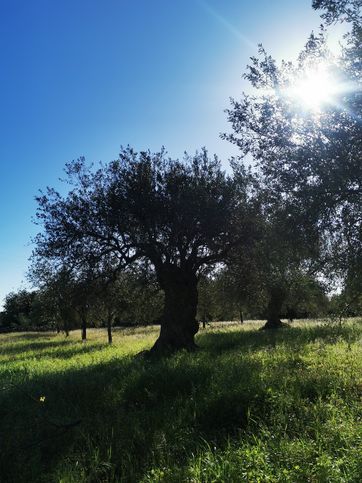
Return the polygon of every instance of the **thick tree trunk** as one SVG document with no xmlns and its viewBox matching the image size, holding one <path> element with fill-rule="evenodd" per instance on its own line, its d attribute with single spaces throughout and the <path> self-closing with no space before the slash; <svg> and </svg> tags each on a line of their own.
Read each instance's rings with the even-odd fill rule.
<svg viewBox="0 0 362 483">
<path fill-rule="evenodd" d="M 193 350 L 197 347 L 194 340 L 194 336 L 198 332 L 199 326 L 196 317 L 198 299 L 197 282 L 196 274 L 185 269 L 182 269 L 174 265 L 169 264 L 161 268 L 157 273 L 159 282 L 165 294 L 164 308 L 163 315 L 161 319 L 161 328 L 159 337 L 150 352 L 169 353 L 181 349 Z"/>
<path fill-rule="evenodd" d="M 287 327 L 288 325 L 282 322 L 280 319 L 281 312 L 283 303 L 286 297 L 286 293 L 285 289 L 277 286 L 275 286 L 270 289 L 270 298 L 267 309 L 267 320 L 266 324 L 262 328 L 262 330 L 267 329 L 275 329 Z"/>
</svg>

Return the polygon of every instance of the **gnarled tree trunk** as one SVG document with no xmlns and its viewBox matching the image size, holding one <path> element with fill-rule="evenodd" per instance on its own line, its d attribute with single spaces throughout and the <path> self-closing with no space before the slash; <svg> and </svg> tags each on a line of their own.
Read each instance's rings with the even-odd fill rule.
<svg viewBox="0 0 362 483">
<path fill-rule="evenodd" d="M 167 264 L 157 271 L 159 283 L 165 294 L 164 309 L 161 321 L 161 328 L 159 337 L 150 352 L 171 352 L 181 349 L 193 350 L 197 347 L 194 340 L 194 336 L 198 332 L 199 326 L 196 317 L 198 298 L 197 281 L 197 277 L 195 273 L 189 270 L 177 267 L 177 265 Z"/>
<path fill-rule="evenodd" d="M 283 323 L 280 318 L 283 303 L 286 297 L 286 291 L 283 287 L 275 286 L 270 288 L 269 292 L 270 294 L 270 298 L 267 309 L 267 320 L 266 324 L 261 329 L 275 329 L 282 328 L 287 326 L 287 324 Z"/>
</svg>

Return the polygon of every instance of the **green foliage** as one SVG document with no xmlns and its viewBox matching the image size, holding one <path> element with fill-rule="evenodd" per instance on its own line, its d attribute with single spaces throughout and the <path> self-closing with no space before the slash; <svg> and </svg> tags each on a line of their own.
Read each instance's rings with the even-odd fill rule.
<svg viewBox="0 0 362 483">
<path fill-rule="evenodd" d="M 268 294 L 265 280 L 261 280 L 261 275 L 266 274 L 267 268 L 262 271 L 252 273 L 248 271 L 244 272 L 242 268 L 248 269 L 247 264 L 241 264 L 237 263 L 229 263 L 228 267 L 208 277 L 202 277 L 199 283 L 199 296 L 198 317 L 200 321 L 221 320 L 240 320 L 241 312 L 244 318 L 259 319 L 264 318 L 267 314 Z M 283 281 L 285 289 L 285 299 L 281 307 L 280 317 L 290 319 L 323 317 L 335 311 L 335 302 L 331 303 L 326 294 L 327 288 L 314 278 L 297 271 L 289 271 L 287 280 L 278 278 Z M 354 304 L 354 312 L 343 314 L 349 316 L 357 316 L 362 313 L 362 309 L 356 309 L 360 306 Z"/>
<path fill-rule="evenodd" d="M 302 273 L 295 273 L 288 290 L 287 298 L 284 303 L 283 314 L 289 318 L 311 318 L 322 317 L 327 315 L 330 303 L 325 292 L 327 292 L 326 288 L 322 283 L 310 276 L 307 276 Z"/>
<path fill-rule="evenodd" d="M 2 445 L 0 459 L 2 482 L 147 482 L 226 482 L 249 481 L 294 483 L 299 481 L 338 482 L 360 482 L 362 477 L 362 450 L 361 409 L 362 383 L 361 322 L 355 321 L 341 327 L 307 323 L 276 333 L 258 332 L 259 323 L 218 325 L 217 330 L 207 330 L 197 337 L 201 350 L 194 354 L 182 352 L 168 358 L 150 361 L 133 356 L 140 350 L 151 346 L 157 334 L 156 328 L 115 331 L 113 347 L 106 344 L 106 334 L 99 330 L 90 331 L 87 345 L 81 344 L 77 334 L 66 339 L 50 334 L 17 334 L 1 336 L 0 370 L 1 386 L 0 401 Z"/>
<path fill-rule="evenodd" d="M 253 214 L 252 206 L 247 206 L 248 178 L 245 172 L 242 181 L 237 182 L 223 171 L 219 160 L 215 157 L 210 159 L 205 148 L 193 156 L 186 155 L 182 161 L 168 158 L 164 149 L 157 153 L 145 152 L 136 153 L 131 147 L 122 148 L 118 160 L 102 165 L 95 171 L 86 166 L 84 157 L 66 165 L 67 180 L 72 188 L 64 198 L 52 188 L 37 198 L 38 204 L 37 219 L 43 230 L 35 238 L 34 262 L 45 260 L 83 269 L 89 267 L 100 272 L 106 267 L 113 270 L 136 263 L 151 262 L 157 274 L 162 267 L 172 265 L 195 271 L 201 267 L 222 260 L 228 247 L 235 243 L 241 230 L 248 225 Z M 241 228 L 234 221 L 239 214 Z"/>
<path fill-rule="evenodd" d="M 32 321 L 32 308 L 36 293 L 22 289 L 17 292 L 11 292 L 6 296 L 4 304 L 4 310 L 2 314 L 1 323 L 3 327 L 14 329 L 18 327 L 23 327 L 30 326 Z"/>
<path fill-rule="evenodd" d="M 336 21 L 341 21 L 354 22 L 356 23 L 361 22 L 361 16 L 362 0 L 313 0 L 312 4 L 314 9 L 322 10 L 322 18 L 330 24 Z"/>
<path fill-rule="evenodd" d="M 324 9 L 326 21 L 345 20 L 350 21 L 350 31 L 345 38 L 342 55 L 336 58 L 328 51 L 324 27 L 317 36 L 312 33 L 296 62 L 276 62 L 261 45 L 257 56 L 252 58 L 245 75 L 252 88 L 250 94 L 243 94 L 240 100 L 232 100 L 228 115 L 233 133 L 223 136 L 239 147 L 242 158 L 246 156 L 252 157 L 261 175 L 261 183 L 272 211 L 277 211 L 280 200 L 292 216 L 290 229 L 298 234 L 307 234 L 304 246 L 309 247 L 308 235 L 316 232 L 319 248 L 323 255 L 323 265 L 325 277 L 339 272 L 345 276 L 350 268 L 360 271 L 362 256 L 361 222 L 362 218 L 361 175 L 362 138 L 361 123 L 362 104 L 361 87 L 361 55 L 362 23 L 360 9 L 362 0 L 315 0 L 314 8 Z M 312 110 L 289 93 L 307 73 L 323 67 L 338 85 L 338 92 L 330 102 L 324 104 L 320 110 Z M 276 233 L 281 237 L 285 236 L 288 252 L 285 257 L 286 264 L 290 262 L 290 252 L 303 244 L 289 243 L 289 236 L 283 230 Z M 283 243 L 276 239 L 276 247 L 282 247 Z"/>
</svg>

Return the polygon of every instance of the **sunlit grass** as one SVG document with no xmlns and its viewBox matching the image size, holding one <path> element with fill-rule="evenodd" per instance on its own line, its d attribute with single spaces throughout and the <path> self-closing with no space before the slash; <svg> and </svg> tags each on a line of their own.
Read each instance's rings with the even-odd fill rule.
<svg viewBox="0 0 362 483">
<path fill-rule="evenodd" d="M 69 338 L 51 333 L 1 335 L 0 364 L 1 391 L 0 395 L 1 481 L 32 482 L 225 482 L 244 481 L 259 482 L 357 482 L 362 481 L 362 432 L 361 425 L 362 369 L 362 322 L 350 321 L 341 327 L 312 322 L 293 323 L 293 327 L 275 332 L 257 331 L 262 322 L 239 324 L 213 324 L 198 335 L 199 351 L 193 354 L 180 353 L 163 360 L 147 361 L 134 355 L 151 346 L 158 334 L 158 327 L 114 330 L 114 345 L 108 347 L 105 330 L 89 330 L 87 343 L 81 343 L 79 331 L 72 332 Z"/>
</svg>

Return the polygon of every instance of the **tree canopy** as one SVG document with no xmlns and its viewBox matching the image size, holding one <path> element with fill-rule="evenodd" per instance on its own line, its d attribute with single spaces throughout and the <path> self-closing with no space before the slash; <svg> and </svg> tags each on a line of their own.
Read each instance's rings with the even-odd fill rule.
<svg viewBox="0 0 362 483">
<path fill-rule="evenodd" d="M 323 29 L 319 35 L 311 35 L 296 64 L 284 61 L 280 65 L 260 46 L 258 57 L 253 57 L 245 77 L 254 89 L 252 94 L 245 95 L 239 100 L 233 100 L 227 115 L 234 132 L 223 136 L 240 147 L 241 157 L 252 156 L 261 174 L 264 186 L 273 206 L 278 198 L 282 198 L 289 210 L 298 214 L 297 230 L 315 228 L 324 239 L 325 259 L 332 263 L 335 271 L 346 274 L 351 266 L 360 267 L 362 239 L 362 143 L 361 118 L 362 84 L 360 64 L 356 65 L 358 46 L 361 37 L 354 33 L 347 36 L 347 44 L 341 57 L 335 59 L 326 47 L 325 33 Z M 311 74 L 322 70 L 324 76 L 333 77 L 335 88 L 332 96 L 321 107 L 308 105 L 305 101 L 305 91 L 302 100 L 295 95 L 296 85 Z"/>
<path fill-rule="evenodd" d="M 217 157 L 210 159 L 205 149 L 191 157 L 186 155 L 183 161 L 168 159 L 164 151 L 153 154 L 149 152 L 136 153 L 131 147 L 122 150 L 118 159 L 95 170 L 86 167 L 84 158 L 69 164 L 66 170 L 71 189 L 65 197 L 52 189 L 38 197 L 39 206 L 37 219 L 44 229 L 36 238 L 35 258 L 50 260 L 54 264 L 64 264 L 76 272 L 87 266 L 100 272 L 105 269 L 121 270 L 131 264 L 147 264 L 155 271 L 158 282 L 165 293 L 165 307 L 161 327 L 161 335 L 154 348 L 194 347 L 193 338 L 199 327 L 195 319 L 197 304 L 197 274 L 203 267 L 222 261 L 230 249 L 242 240 L 249 240 L 252 235 L 255 210 L 250 200 L 249 178 L 246 172 L 236 178 L 225 174 Z"/>
</svg>

